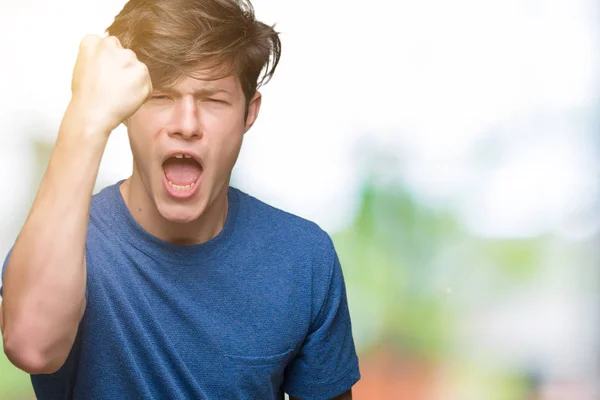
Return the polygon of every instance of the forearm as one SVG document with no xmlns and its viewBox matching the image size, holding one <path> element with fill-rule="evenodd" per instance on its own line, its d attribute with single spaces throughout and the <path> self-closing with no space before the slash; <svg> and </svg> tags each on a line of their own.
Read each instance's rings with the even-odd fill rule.
<svg viewBox="0 0 600 400">
<path fill-rule="evenodd" d="M 79 118 L 78 110 L 71 104 L 65 115 L 53 153 L 29 215 L 15 244 L 7 265 L 3 288 L 3 334 L 5 351 L 13 363 L 23 369 L 54 369 L 61 366 L 73 343 L 85 305 L 86 270 L 85 265 L 85 247 L 91 198 L 107 136 L 93 132 L 92 128 Z"/>
</svg>

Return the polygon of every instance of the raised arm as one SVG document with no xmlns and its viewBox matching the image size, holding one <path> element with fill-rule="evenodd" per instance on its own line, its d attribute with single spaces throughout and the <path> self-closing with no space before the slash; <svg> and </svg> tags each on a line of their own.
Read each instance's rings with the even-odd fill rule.
<svg viewBox="0 0 600 400">
<path fill-rule="evenodd" d="M 14 245 L 6 266 L 0 315 L 5 354 L 14 365 L 31 374 L 42 374 L 55 372 L 63 365 L 72 347 L 86 304 L 86 240 L 91 199 L 101 160 L 110 133 L 144 103 L 152 88 L 147 68 L 139 62 L 133 52 L 122 48 L 116 37 L 86 36 L 81 42 L 72 80 L 72 98 L 63 117 L 55 148 L 27 219 Z"/>
</svg>

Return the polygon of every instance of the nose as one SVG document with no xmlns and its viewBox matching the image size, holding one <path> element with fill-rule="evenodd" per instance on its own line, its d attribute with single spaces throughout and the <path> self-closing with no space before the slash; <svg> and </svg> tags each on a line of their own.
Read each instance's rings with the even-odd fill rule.
<svg viewBox="0 0 600 400">
<path fill-rule="evenodd" d="M 169 136 L 174 137 L 179 137 L 188 140 L 198 138 L 200 138 L 202 134 L 202 130 L 200 118 L 200 111 L 198 106 L 193 98 L 180 98 L 175 105 L 173 111 L 171 130 L 169 128 Z"/>
</svg>

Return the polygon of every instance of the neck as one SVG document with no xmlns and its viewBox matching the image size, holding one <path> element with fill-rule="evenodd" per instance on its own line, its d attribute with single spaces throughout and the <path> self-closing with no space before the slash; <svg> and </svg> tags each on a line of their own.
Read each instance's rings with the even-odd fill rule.
<svg viewBox="0 0 600 400">
<path fill-rule="evenodd" d="M 194 245 L 206 242 L 218 235 L 224 227 L 228 211 L 228 184 L 225 185 L 215 198 L 209 200 L 204 211 L 197 219 L 186 223 L 178 223 L 167 220 L 160 214 L 154 202 L 149 196 L 147 190 L 135 172 L 132 176 L 123 182 L 120 187 L 121 194 L 130 212 L 139 225 L 150 234 L 166 242 L 179 245 Z"/>
</svg>

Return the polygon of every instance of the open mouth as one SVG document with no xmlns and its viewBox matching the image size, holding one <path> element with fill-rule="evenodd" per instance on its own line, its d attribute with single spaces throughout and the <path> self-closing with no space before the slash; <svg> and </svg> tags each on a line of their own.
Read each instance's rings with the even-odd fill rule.
<svg viewBox="0 0 600 400">
<path fill-rule="evenodd" d="M 181 153 L 182 154 L 176 154 L 168 158 L 162 165 L 166 182 L 166 187 L 169 192 L 177 197 L 186 197 L 190 196 L 196 191 L 203 169 L 199 162 L 190 155 Z"/>
</svg>

